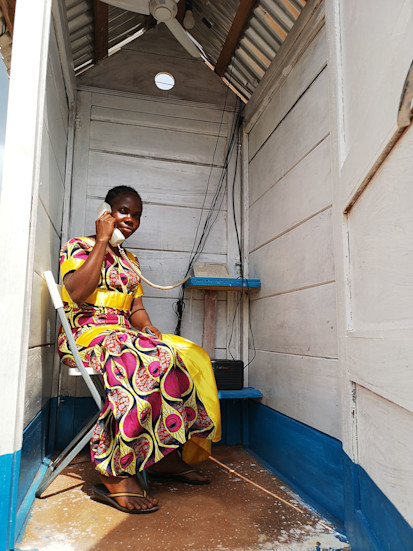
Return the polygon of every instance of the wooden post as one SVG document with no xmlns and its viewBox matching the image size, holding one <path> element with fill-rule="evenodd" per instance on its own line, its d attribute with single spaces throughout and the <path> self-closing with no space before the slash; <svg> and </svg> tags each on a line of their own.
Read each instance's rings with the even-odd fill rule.
<svg viewBox="0 0 413 551">
<path fill-rule="evenodd" d="M 216 321 L 216 313 L 217 291 L 213 290 L 206 290 L 205 293 L 204 319 L 203 332 L 203 343 L 202 345 L 212 360 L 215 354 L 215 343 Z"/>
</svg>

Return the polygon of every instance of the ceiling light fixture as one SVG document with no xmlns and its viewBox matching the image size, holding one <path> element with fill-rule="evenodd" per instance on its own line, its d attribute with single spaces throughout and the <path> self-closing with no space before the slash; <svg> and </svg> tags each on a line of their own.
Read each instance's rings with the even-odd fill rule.
<svg viewBox="0 0 413 551">
<path fill-rule="evenodd" d="M 155 77 L 155 83 L 158 88 L 162 90 L 169 90 L 173 88 L 175 84 L 175 80 L 172 74 L 165 72 L 159 72 Z"/>
</svg>

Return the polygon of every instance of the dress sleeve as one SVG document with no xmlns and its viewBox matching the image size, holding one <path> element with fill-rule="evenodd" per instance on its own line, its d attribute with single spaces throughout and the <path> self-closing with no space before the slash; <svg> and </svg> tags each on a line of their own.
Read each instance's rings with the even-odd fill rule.
<svg viewBox="0 0 413 551">
<path fill-rule="evenodd" d="M 85 261 L 93 248 L 93 242 L 89 239 L 80 237 L 72 239 L 63 246 L 60 252 L 60 259 L 59 257 L 61 275 L 62 279 L 69 273 L 78 269 Z"/>
</svg>

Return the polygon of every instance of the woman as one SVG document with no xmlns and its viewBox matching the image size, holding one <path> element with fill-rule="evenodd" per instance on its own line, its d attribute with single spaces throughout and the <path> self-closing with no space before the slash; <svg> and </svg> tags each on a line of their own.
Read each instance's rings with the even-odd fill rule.
<svg viewBox="0 0 413 551">
<path fill-rule="evenodd" d="M 194 484 L 207 484 L 208 478 L 188 465 L 207 458 L 211 440 L 220 439 L 219 408 L 215 383 L 209 361 L 204 351 L 189 341 L 176 337 L 163 335 L 152 324 L 142 302 L 142 289 L 139 278 L 130 265 L 138 262 L 135 256 L 128 252 L 128 262 L 120 256 L 118 247 L 111 246 L 109 242 L 115 227 L 128 239 L 139 227 L 142 211 L 142 202 L 138 192 L 127 186 L 118 186 L 109 191 L 104 201 L 111 206 L 112 212 L 106 212 L 96 220 L 96 235 L 72 239 L 62 247 L 60 259 L 65 309 L 84 365 L 92 367 L 102 374 L 107 396 L 91 440 L 91 457 L 102 483 L 94 486 L 94 497 L 125 512 L 146 513 L 158 510 L 158 501 L 140 488 L 135 473 L 150 468 L 151 476 Z M 69 365 L 73 363 L 64 333 L 60 332 L 58 346 L 62 360 Z"/>
</svg>

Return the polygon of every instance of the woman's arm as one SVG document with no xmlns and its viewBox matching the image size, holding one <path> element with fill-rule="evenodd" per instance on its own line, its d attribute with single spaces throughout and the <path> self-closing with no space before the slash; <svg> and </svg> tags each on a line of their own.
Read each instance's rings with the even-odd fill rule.
<svg viewBox="0 0 413 551">
<path fill-rule="evenodd" d="M 73 301 L 79 305 L 83 304 L 87 297 L 94 292 L 98 284 L 100 276 L 102 264 L 106 253 L 106 248 L 114 229 L 115 219 L 108 213 L 104 213 L 96 222 L 96 238 L 94 247 L 83 264 L 76 270 L 67 274 L 63 280 L 65 287 Z"/>
<path fill-rule="evenodd" d="M 154 333 L 156 338 L 161 339 L 162 335 L 160 331 L 155 327 L 151 323 L 149 316 L 144 307 L 141 297 L 137 297 L 133 301 L 129 318 L 130 323 L 138 330 L 144 332 L 146 328 L 147 328 Z"/>
</svg>

